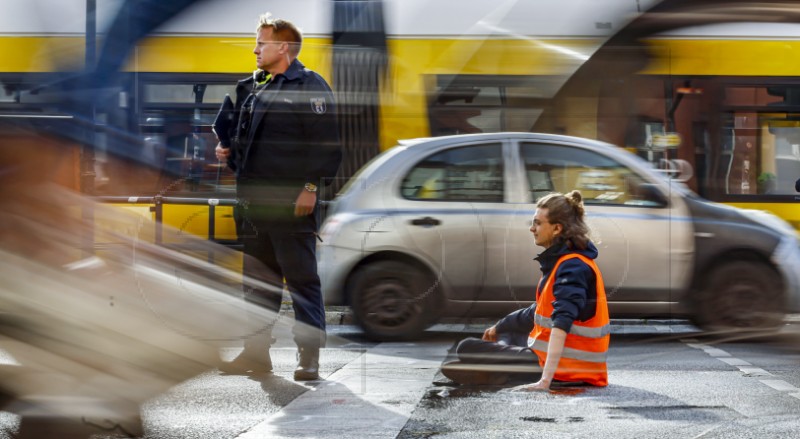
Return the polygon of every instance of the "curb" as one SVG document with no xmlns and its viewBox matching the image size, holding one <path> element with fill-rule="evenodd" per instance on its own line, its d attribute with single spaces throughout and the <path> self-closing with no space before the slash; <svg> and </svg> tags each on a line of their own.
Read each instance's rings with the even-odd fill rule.
<svg viewBox="0 0 800 439">
<path fill-rule="evenodd" d="M 616 326 L 663 326 L 692 325 L 687 319 L 611 319 L 610 324 Z M 354 325 L 355 322 L 351 308 L 346 306 L 332 306 L 326 307 L 325 314 L 325 320 L 327 325 Z M 484 325 L 487 327 L 497 322 L 497 318 L 446 318 L 437 323 L 455 323 L 469 325 Z M 293 312 L 290 302 L 284 302 L 279 314 L 293 319 Z M 788 314 L 785 319 L 785 324 L 795 324 L 800 323 L 800 314 Z"/>
<path fill-rule="evenodd" d="M 325 312 L 325 321 L 327 325 L 354 325 L 355 323 L 350 307 L 326 307 Z M 290 302 L 283 302 L 279 315 L 289 319 L 294 320 L 294 313 Z"/>
</svg>

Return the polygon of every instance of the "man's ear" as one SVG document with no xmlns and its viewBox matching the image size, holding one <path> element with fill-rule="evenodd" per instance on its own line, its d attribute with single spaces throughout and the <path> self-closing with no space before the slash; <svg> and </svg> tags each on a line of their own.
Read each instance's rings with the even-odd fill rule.
<svg viewBox="0 0 800 439">
<path fill-rule="evenodd" d="M 563 232 L 563 225 L 559 223 L 555 223 L 557 224 L 554 224 L 554 234 L 557 235 Z"/>
</svg>

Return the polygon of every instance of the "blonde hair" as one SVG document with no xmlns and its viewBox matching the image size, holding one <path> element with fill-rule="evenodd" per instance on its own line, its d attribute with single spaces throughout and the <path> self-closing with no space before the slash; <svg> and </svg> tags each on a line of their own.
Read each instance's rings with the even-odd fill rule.
<svg viewBox="0 0 800 439">
<path fill-rule="evenodd" d="M 272 18 L 271 14 L 268 12 L 259 16 L 258 23 L 256 30 L 257 34 L 262 29 L 267 28 L 271 28 L 273 33 L 273 38 L 277 41 L 287 42 L 289 45 L 289 50 L 292 57 L 296 58 L 299 54 L 302 44 L 302 33 L 293 23 L 287 20 L 279 18 Z"/>
<path fill-rule="evenodd" d="M 570 248 L 576 248 L 582 250 L 586 248 L 590 240 L 588 236 L 589 229 L 584 220 L 585 212 L 581 192 L 574 190 L 566 194 L 556 193 L 549 194 L 537 200 L 537 208 L 544 208 L 548 209 L 547 219 L 551 224 L 562 224 L 562 232 L 559 236 L 559 239 L 565 241 Z"/>
</svg>

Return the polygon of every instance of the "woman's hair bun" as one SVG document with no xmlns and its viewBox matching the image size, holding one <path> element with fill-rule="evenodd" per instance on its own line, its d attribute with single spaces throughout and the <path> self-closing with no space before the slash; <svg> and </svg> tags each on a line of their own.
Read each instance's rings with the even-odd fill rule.
<svg viewBox="0 0 800 439">
<path fill-rule="evenodd" d="M 565 195 L 567 198 L 572 201 L 573 204 L 579 205 L 582 201 L 582 196 L 580 192 L 576 190 L 574 190 Z"/>
<path fill-rule="evenodd" d="M 579 218 L 583 218 L 585 212 L 584 207 L 582 201 L 582 194 L 578 190 L 574 190 L 565 195 L 565 198 L 575 211 Z"/>
</svg>

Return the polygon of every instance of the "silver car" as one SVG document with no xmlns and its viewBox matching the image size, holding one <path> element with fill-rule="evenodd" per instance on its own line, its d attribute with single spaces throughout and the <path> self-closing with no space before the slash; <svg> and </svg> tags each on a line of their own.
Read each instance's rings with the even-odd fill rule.
<svg viewBox="0 0 800 439">
<path fill-rule="evenodd" d="M 631 153 L 605 143 L 572 137 L 526 133 L 496 133 L 409 140 L 377 156 L 354 177 L 331 205 L 322 229 L 318 257 L 326 305 L 351 305 L 356 319 L 369 337 L 385 340 L 412 338 L 441 317 L 496 317 L 532 303 L 540 272 L 533 258 L 544 249 L 536 247 L 529 229 L 537 198 L 545 194 L 579 189 L 583 195 L 592 238 L 600 252 L 598 263 L 604 276 L 612 317 L 688 317 L 700 326 L 710 328 L 776 327 L 787 312 L 800 312 L 800 244 L 792 227 L 773 215 L 711 203 Z"/>
</svg>

